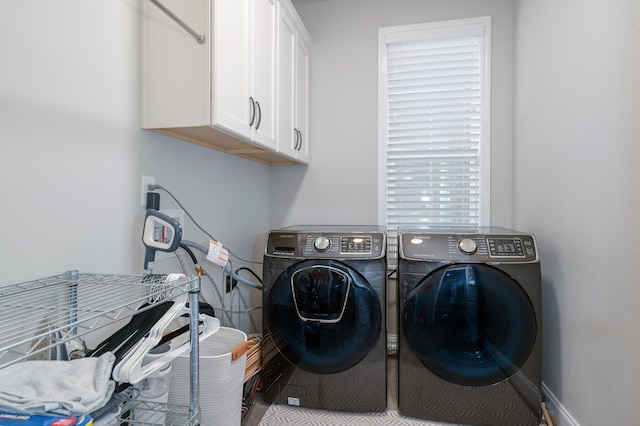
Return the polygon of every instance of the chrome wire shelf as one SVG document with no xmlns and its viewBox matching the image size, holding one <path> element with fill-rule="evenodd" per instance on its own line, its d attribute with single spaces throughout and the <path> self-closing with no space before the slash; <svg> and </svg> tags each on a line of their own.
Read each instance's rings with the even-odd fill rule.
<svg viewBox="0 0 640 426">
<path fill-rule="evenodd" d="M 120 425 L 150 426 L 154 425 L 175 426 L 194 426 L 199 424 L 199 415 L 191 411 L 189 406 L 166 404 L 140 400 L 132 401 L 130 405 L 123 408 L 122 413 L 117 418 Z M 143 416 L 137 415 L 142 412 Z"/>
<path fill-rule="evenodd" d="M 83 336 L 151 308 L 156 303 L 166 300 L 171 300 L 185 293 L 199 290 L 199 277 L 181 277 L 168 283 L 165 275 L 110 275 L 79 273 L 75 271 L 70 271 L 64 274 L 8 286 L 0 287 L 0 369 L 19 361 L 31 359 L 50 359 L 48 355 L 62 344 Z"/>
<path fill-rule="evenodd" d="M 138 313 L 148 310 L 162 302 L 175 299 L 189 292 L 189 302 L 191 306 L 191 375 L 194 382 L 192 386 L 190 406 L 152 403 L 132 398 L 125 402 L 119 419 L 121 424 L 152 424 L 154 416 L 158 415 L 158 424 L 196 426 L 200 419 L 199 398 L 197 393 L 198 361 L 198 293 L 201 289 L 199 276 L 133 275 L 119 275 L 80 273 L 76 271 L 69 271 L 61 275 L 0 287 L 0 369 L 24 360 L 49 360 L 54 351 L 91 333 L 127 319 Z M 135 421 L 130 415 L 139 409 L 146 410 L 148 422 Z"/>
</svg>

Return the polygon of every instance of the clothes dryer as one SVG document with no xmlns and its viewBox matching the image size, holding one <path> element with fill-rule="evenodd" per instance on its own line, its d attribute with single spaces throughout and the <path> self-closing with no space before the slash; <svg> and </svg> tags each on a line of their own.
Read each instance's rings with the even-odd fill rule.
<svg viewBox="0 0 640 426">
<path fill-rule="evenodd" d="M 399 232 L 398 297 L 399 348 L 398 357 L 398 402 L 400 414 L 440 422 L 489 426 L 539 425 L 541 420 L 541 346 L 542 342 L 541 309 L 541 275 L 536 243 L 533 235 L 497 228 L 463 229 L 424 228 Z"/>
<path fill-rule="evenodd" d="M 298 226 L 269 232 L 263 265 L 263 394 L 267 402 L 322 409 L 361 412 L 384 411 L 387 406 L 386 306 L 387 302 L 386 234 L 377 227 L 363 226 Z"/>
</svg>

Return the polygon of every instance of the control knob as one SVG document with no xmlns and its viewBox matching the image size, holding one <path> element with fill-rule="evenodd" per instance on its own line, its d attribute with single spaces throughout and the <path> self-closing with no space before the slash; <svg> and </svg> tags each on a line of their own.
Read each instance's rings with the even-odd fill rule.
<svg viewBox="0 0 640 426">
<path fill-rule="evenodd" d="M 458 248 L 461 253 L 465 254 L 470 255 L 474 254 L 477 250 L 477 245 L 475 241 L 469 238 L 461 239 L 458 243 Z"/>
<path fill-rule="evenodd" d="M 323 252 L 327 251 L 330 247 L 331 243 L 330 239 L 324 236 L 319 236 L 314 242 L 314 248 L 319 252 Z"/>
</svg>

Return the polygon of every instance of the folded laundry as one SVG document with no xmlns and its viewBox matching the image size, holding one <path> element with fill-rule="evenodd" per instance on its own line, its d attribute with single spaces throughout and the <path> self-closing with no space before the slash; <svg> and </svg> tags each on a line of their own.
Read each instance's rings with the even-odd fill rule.
<svg viewBox="0 0 640 426">
<path fill-rule="evenodd" d="M 78 416 L 90 413 L 106 404 L 109 400 L 115 388 L 115 382 L 110 379 L 115 357 L 110 351 L 98 357 L 81 358 L 69 361 L 26 361 L 13 364 L 0 370 L 0 410 L 5 410 L 17 413 L 34 414 L 54 414 L 68 416 Z"/>
</svg>

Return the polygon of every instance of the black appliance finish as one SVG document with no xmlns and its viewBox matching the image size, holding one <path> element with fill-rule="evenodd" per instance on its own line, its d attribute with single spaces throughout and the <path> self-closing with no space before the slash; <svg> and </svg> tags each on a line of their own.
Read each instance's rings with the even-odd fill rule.
<svg viewBox="0 0 640 426">
<path fill-rule="evenodd" d="M 439 228 L 399 231 L 398 298 L 399 349 L 398 354 L 398 402 L 400 414 L 441 422 L 492 426 L 539 425 L 541 420 L 541 272 L 534 236 L 500 228 L 475 229 Z"/>
<path fill-rule="evenodd" d="M 387 405 L 386 305 L 387 301 L 386 248 L 386 236 L 378 227 L 364 226 L 297 226 L 269 232 L 264 258 L 263 273 L 263 391 L 266 402 L 322 409 L 359 412 L 384 411 Z"/>
</svg>

